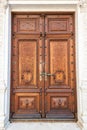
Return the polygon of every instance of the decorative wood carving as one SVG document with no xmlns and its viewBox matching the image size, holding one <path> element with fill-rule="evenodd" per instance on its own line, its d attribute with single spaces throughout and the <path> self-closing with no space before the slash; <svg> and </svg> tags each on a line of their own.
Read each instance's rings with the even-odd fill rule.
<svg viewBox="0 0 87 130">
<path fill-rule="evenodd" d="M 68 102 L 66 97 L 51 97 L 51 109 L 66 109 L 68 106 Z"/>
<path fill-rule="evenodd" d="M 35 108 L 35 98 L 33 97 L 20 97 L 19 102 L 19 109 L 27 109 L 31 110 Z"/>
<path fill-rule="evenodd" d="M 37 103 L 39 100 L 39 95 L 38 94 L 24 93 L 18 93 L 15 95 L 16 103 L 15 107 L 16 115 L 18 113 L 22 114 L 23 112 L 28 114 L 31 113 L 38 113 L 39 111 L 39 104 Z"/>
<path fill-rule="evenodd" d="M 59 70 L 55 72 L 54 77 L 55 83 L 63 83 L 65 79 L 65 76 L 64 71 Z"/>
<path fill-rule="evenodd" d="M 21 78 L 22 79 L 23 79 L 26 84 L 30 83 L 32 80 L 33 76 L 31 71 L 29 70 L 26 71 L 25 70 Z"/>
</svg>

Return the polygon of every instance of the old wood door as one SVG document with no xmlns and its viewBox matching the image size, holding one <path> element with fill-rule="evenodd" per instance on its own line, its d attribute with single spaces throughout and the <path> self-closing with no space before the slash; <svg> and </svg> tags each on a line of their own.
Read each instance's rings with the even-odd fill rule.
<svg viewBox="0 0 87 130">
<path fill-rule="evenodd" d="M 39 14 L 35 15 L 27 14 L 13 14 L 12 23 L 12 46 L 11 79 L 11 117 L 14 118 L 44 118 L 71 119 L 75 118 L 76 108 L 76 99 L 75 66 L 75 53 L 74 30 L 74 18 L 73 14 L 60 14 L 54 15 L 48 14 Z"/>
</svg>

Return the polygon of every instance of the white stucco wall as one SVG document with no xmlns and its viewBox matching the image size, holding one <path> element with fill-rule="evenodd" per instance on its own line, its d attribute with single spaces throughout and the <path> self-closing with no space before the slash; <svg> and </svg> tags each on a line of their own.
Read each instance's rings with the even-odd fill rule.
<svg viewBox="0 0 87 130">
<path fill-rule="evenodd" d="M 0 130 L 2 130 L 9 121 L 9 108 L 10 102 L 9 98 L 10 94 L 10 58 L 11 52 L 10 54 L 11 40 L 11 33 L 10 35 L 11 29 L 11 11 L 55 11 L 75 11 L 75 19 L 76 25 L 75 23 L 76 35 L 76 63 L 77 91 L 77 96 L 78 122 L 77 122 L 83 130 L 87 130 L 87 0 L 80 0 L 82 1 L 76 0 L 54 0 L 56 1 L 50 0 L 45 1 L 43 0 L 31 0 L 33 1 L 28 0 L 24 1 L 26 0 L 0 0 Z"/>
<path fill-rule="evenodd" d="M 79 78 L 80 82 L 80 87 L 79 85 L 80 89 L 80 94 L 81 92 L 80 100 L 82 108 L 81 113 L 81 117 L 83 124 L 83 126 L 84 124 L 87 130 L 87 5 L 84 6 L 84 7 L 80 9 L 80 16 L 81 22 L 80 31 L 81 29 L 80 34 L 80 40 L 79 55 L 80 59 L 79 64 L 80 76 L 80 80 Z"/>
<path fill-rule="evenodd" d="M 4 10 L 3 5 L 4 4 L 0 3 L 0 127 L 3 127 L 4 113 L 4 101 L 5 103 L 4 98 L 5 89 L 4 82 L 4 78 L 3 80 L 4 76 L 3 74 L 4 70 L 3 72 L 4 68 L 4 56 L 3 58 L 4 54 Z"/>
</svg>

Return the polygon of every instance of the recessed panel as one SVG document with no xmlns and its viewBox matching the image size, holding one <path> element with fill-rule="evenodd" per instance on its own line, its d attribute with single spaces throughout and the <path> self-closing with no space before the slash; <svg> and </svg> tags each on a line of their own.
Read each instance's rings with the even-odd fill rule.
<svg viewBox="0 0 87 130">
<path fill-rule="evenodd" d="M 49 22 L 49 32 L 53 32 L 56 31 L 54 32 L 63 31 L 67 31 L 67 21 L 66 21 L 55 19 L 51 20 Z"/>
<path fill-rule="evenodd" d="M 48 15 L 46 18 L 46 26 L 47 24 L 46 28 L 46 32 L 49 33 L 70 33 L 70 30 L 72 33 L 73 29 L 72 16 L 73 15 Z"/>
<path fill-rule="evenodd" d="M 13 20 L 14 24 L 14 32 L 19 33 L 23 33 L 21 34 L 27 33 L 31 33 L 29 34 L 34 33 L 39 33 L 40 31 L 40 25 L 39 27 L 40 21 L 40 16 L 38 15 L 14 15 L 14 22 Z"/>
<path fill-rule="evenodd" d="M 55 96 L 51 97 L 51 109 L 57 110 L 58 109 L 66 109 L 68 106 L 68 101 L 67 97 L 62 97 Z"/>
<path fill-rule="evenodd" d="M 37 84 L 36 81 L 37 83 L 36 78 L 36 73 L 37 63 L 36 65 L 37 61 L 37 54 L 36 56 L 37 50 L 37 41 L 33 40 L 22 40 L 24 41 L 20 40 L 18 44 L 19 44 L 19 84 L 21 87 L 24 86 L 28 86 L 28 87 L 32 85 L 36 86 L 35 85 Z"/>
<path fill-rule="evenodd" d="M 16 113 L 37 113 L 39 110 L 39 95 L 37 94 L 25 93 L 27 94 L 23 93 L 17 93 L 15 96 L 16 104 L 15 109 Z"/>
<path fill-rule="evenodd" d="M 48 41 L 50 42 L 50 73 L 54 75 L 50 77 L 50 85 L 60 85 L 58 86 L 64 85 L 68 85 L 68 73 L 69 69 L 68 66 L 69 62 L 68 58 L 69 59 L 68 51 L 69 47 L 68 49 L 68 44 L 67 40 L 58 40 L 54 39 L 56 40 L 52 40 Z"/>
<path fill-rule="evenodd" d="M 58 113 L 59 114 L 62 116 L 63 113 L 61 112 L 64 112 L 67 114 L 68 117 L 68 113 L 65 112 L 67 112 L 73 113 L 73 112 L 75 109 L 73 100 L 72 99 L 71 101 L 72 97 L 71 93 L 48 93 L 46 97 L 47 101 L 46 99 L 47 106 L 46 104 L 47 114 L 56 114 L 56 117 Z"/>
<path fill-rule="evenodd" d="M 25 32 L 23 31 L 28 32 L 37 32 L 39 28 L 38 25 L 38 19 L 19 19 L 18 21 L 19 27 L 18 28 L 18 32 Z"/>
<path fill-rule="evenodd" d="M 24 110 L 25 109 L 30 110 L 34 110 L 36 106 L 35 103 L 36 102 L 35 97 L 29 97 L 25 96 L 27 97 L 19 97 L 18 101 L 19 99 L 19 109 Z"/>
</svg>

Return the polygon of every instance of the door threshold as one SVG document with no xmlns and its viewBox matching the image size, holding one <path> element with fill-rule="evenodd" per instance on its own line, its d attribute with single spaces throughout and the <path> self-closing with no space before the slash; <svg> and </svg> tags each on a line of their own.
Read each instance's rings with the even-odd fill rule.
<svg viewBox="0 0 87 130">
<path fill-rule="evenodd" d="M 42 119 L 10 119 L 10 123 L 17 122 L 48 122 L 46 123 L 50 122 L 53 123 L 60 122 L 62 123 L 67 122 L 65 123 L 70 122 L 76 122 L 78 120 L 74 119 L 48 119 L 44 118 Z"/>
</svg>

